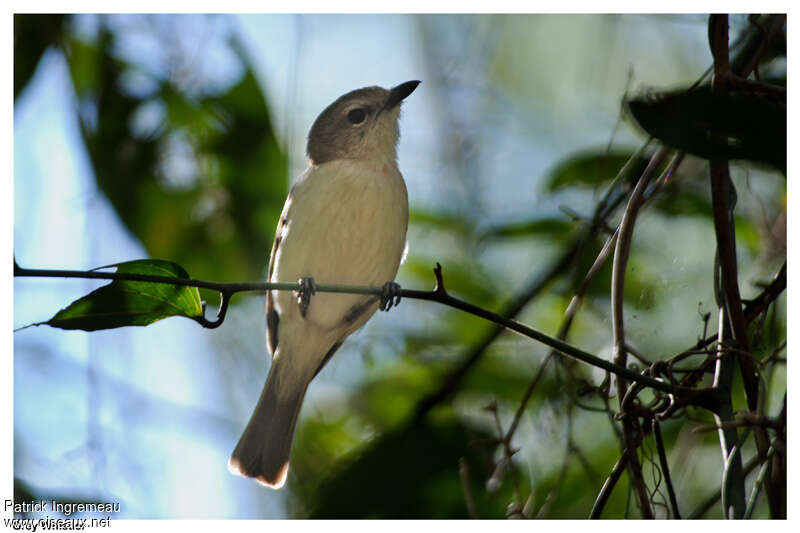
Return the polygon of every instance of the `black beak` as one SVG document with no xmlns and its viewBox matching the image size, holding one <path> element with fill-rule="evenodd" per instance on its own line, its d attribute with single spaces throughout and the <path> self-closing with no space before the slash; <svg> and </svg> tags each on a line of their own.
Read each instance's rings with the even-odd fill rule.
<svg viewBox="0 0 800 533">
<path fill-rule="evenodd" d="M 413 80 L 401 84 L 393 88 L 389 92 L 389 96 L 383 108 L 387 110 L 393 108 L 399 104 L 416 89 L 420 82 L 419 80 Z"/>
</svg>

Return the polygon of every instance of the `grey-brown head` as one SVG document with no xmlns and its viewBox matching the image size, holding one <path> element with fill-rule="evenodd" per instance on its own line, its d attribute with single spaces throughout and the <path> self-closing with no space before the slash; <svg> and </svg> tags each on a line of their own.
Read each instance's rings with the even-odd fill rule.
<svg viewBox="0 0 800 533">
<path fill-rule="evenodd" d="M 420 82 L 415 80 L 406 82 L 389 90 L 375 86 L 358 89 L 343 95 L 326 108 L 316 119 L 309 134 L 307 152 L 312 164 L 317 165 L 337 159 L 377 159 L 390 158 L 396 161 L 396 146 L 399 135 L 398 120 L 401 102 L 414 91 Z"/>
</svg>

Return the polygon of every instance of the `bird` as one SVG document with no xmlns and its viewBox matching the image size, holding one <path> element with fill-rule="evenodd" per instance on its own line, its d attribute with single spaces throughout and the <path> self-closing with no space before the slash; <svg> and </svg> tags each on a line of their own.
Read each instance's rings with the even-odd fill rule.
<svg viewBox="0 0 800 533">
<path fill-rule="evenodd" d="M 360 88 L 344 94 L 323 110 L 313 123 L 308 136 L 307 151 L 309 165 L 290 190 L 278 222 L 268 268 L 268 282 L 298 282 L 298 291 L 266 291 L 267 346 L 272 358 L 269 373 L 255 409 L 227 464 L 232 473 L 255 479 L 258 483 L 274 489 L 282 488 L 287 479 L 291 447 L 302 402 L 308 386 L 350 334 L 361 328 L 378 309 L 386 310 L 399 303 L 400 287 L 394 280 L 405 253 L 409 211 L 406 185 L 398 166 L 399 115 L 402 103 L 421 83 L 415 79 L 388 89 L 376 86 Z M 381 295 L 316 292 L 317 283 L 382 287 Z"/>
</svg>

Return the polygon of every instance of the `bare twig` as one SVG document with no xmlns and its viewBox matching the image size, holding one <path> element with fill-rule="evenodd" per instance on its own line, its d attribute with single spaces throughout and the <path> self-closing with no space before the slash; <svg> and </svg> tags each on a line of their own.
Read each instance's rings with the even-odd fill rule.
<svg viewBox="0 0 800 533">
<path fill-rule="evenodd" d="M 614 466 L 609 476 L 597 496 L 589 517 L 591 519 L 599 519 L 604 508 L 613 490 L 626 468 L 629 456 L 628 453 L 623 452 L 620 458 Z"/>
<path fill-rule="evenodd" d="M 464 493 L 464 496 L 468 517 L 472 519 L 478 519 L 471 491 L 469 475 L 470 476 L 468 464 L 463 456 L 459 461 L 459 475 Z"/>
<path fill-rule="evenodd" d="M 635 222 L 641 202 L 651 176 L 666 157 L 668 152 L 667 147 L 662 147 L 654 155 L 639 180 L 630 197 L 620 225 L 613 262 L 611 296 L 613 340 L 613 355 L 615 363 L 622 367 L 627 367 L 627 353 L 625 349 L 623 302 L 624 279 L 627 261 L 629 256 Z M 635 434 L 634 422 L 629 416 L 623 419 L 623 445 L 628 455 L 629 473 L 636 492 L 638 503 L 644 518 L 654 518 L 636 451 L 638 444 Z M 627 387 L 627 380 L 617 377 L 617 390 L 621 408 Z"/>
<path fill-rule="evenodd" d="M 492 322 L 549 346 L 568 356 L 661 391 L 688 398 L 701 404 L 709 398 L 710 390 L 675 387 L 596 356 L 543 333 L 535 329 L 454 297 L 445 291 L 441 267 L 438 263 L 434 271 L 436 278 L 436 287 L 430 291 L 403 289 L 399 292 L 401 297 L 435 302 L 464 311 Z M 271 283 L 221 283 L 169 277 L 84 271 L 48 270 L 25 269 L 15 266 L 15 276 L 66 277 L 109 279 L 119 279 L 131 281 L 141 281 L 198 287 L 230 292 L 279 290 L 298 290 L 300 284 L 283 282 Z M 383 291 L 382 287 L 331 285 L 318 284 L 317 292 L 347 293 L 381 295 Z"/>
<path fill-rule="evenodd" d="M 710 171 L 711 193 L 719 264 L 728 317 L 731 322 L 733 337 L 742 353 L 739 359 L 750 409 L 755 411 L 758 397 L 758 380 L 752 358 L 745 355 L 749 350 L 746 325 L 738 283 L 733 207 L 729 202 L 733 191 L 728 189 L 731 185 L 728 160 L 710 160 Z M 728 51 L 728 15 L 712 15 L 709 20 L 709 38 L 714 58 L 714 76 L 711 87 L 717 92 L 725 92 L 724 78 L 730 75 L 730 67 Z M 721 136 L 722 132 L 711 132 L 712 135 Z"/>
<path fill-rule="evenodd" d="M 666 454 L 661 433 L 660 424 L 656 418 L 653 418 L 652 425 L 653 433 L 655 440 L 661 468 L 667 488 L 674 519 L 681 519 L 681 517 L 671 477 Z"/>
<path fill-rule="evenodd" d="M 713 387 L 720 391 L 722 400 L 714 416 L 718 430 L 723 461 L 725 466 L 721 490 L 724 509 L 724 517 L 729 518 L 742 518 L 745 508 L 744 475 L 741 456 L 738 452 L 740 444 L 738 434 L 735 428 L 729 428 L 725 425 L 734 420 L 733 408 L 731 401 L 731 386 L 734 368 L 732 354 L 725 354 L 721 348 L 730 334 L 729 324 L 726 318 L 726 310 L 724 306 L 719 311 L 719 351 L 716 361 L 714 381 Z"/>
<path fill-rule="evenodd" d="M 769 470 L 770 462 L 775 453 L 776 449 L 774 444 L 770 446 L 770 447 L 766 456 L 766 461 L 763 462 L 761 468 L 753 485 L 750 497 L 745 512 L 744 518 L 749 519 L 751 518 L 763 483 Z"/>
<path fill-rule="evenodd" d="M 559 277 L 566 274 L 575 263 L 585 242 L 591 238 L 605 224 L 605 220 L 618 206 L 624 197 L 620 195 L 612 200 L 612 194 L 619 186 L 645 151 L 650 141 L 646 141 L 628 160 L 609 185 L 605 193 L 598 203 L 590 225 L 566 248 L 565 252 L 548 268 L 531 280 L 526 288 L 506 306 L 500 315 L 510 318 L 517 316 L 528 303 L 540 294 L 542 290 Z M 440 387 L 421 401 L 416 409 L 416 419 L 420 419 L 433 407 L 447 398 L 455 392 L 461 380 L 483 355 L 488 347 L 495 341 L 505 329 L 499 325 L 487 333 L 485 337 L 466 353 L 452 371 L 444 378 Z M 589 282 L 585 280 L 579 292 L 585 291 Z M 568 309 L 567 315 L 576 311 Z M 600 264 L 597 269 L 603 264 L 599 257 Z M 596 271 L 590 274 L 592 278 Z"/>
</svg>

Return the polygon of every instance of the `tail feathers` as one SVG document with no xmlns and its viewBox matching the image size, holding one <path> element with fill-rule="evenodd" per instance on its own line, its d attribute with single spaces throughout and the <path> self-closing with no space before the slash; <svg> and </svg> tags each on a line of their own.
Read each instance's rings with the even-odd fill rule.
<svg viewBox="0 0 800 533">
<path fill-rule="evenodd" d="M 297 420 L 308 382 L 297 378 L 288 378 L 277 371 L 278 361 L 273 359 L 273 365 L 255 410 L 229 461 L 228 468 L 232 473 L 253 478 L 261 484 L 278 490 L 284 485 L 288 472 L 291 447 Z"/>
</svg>

